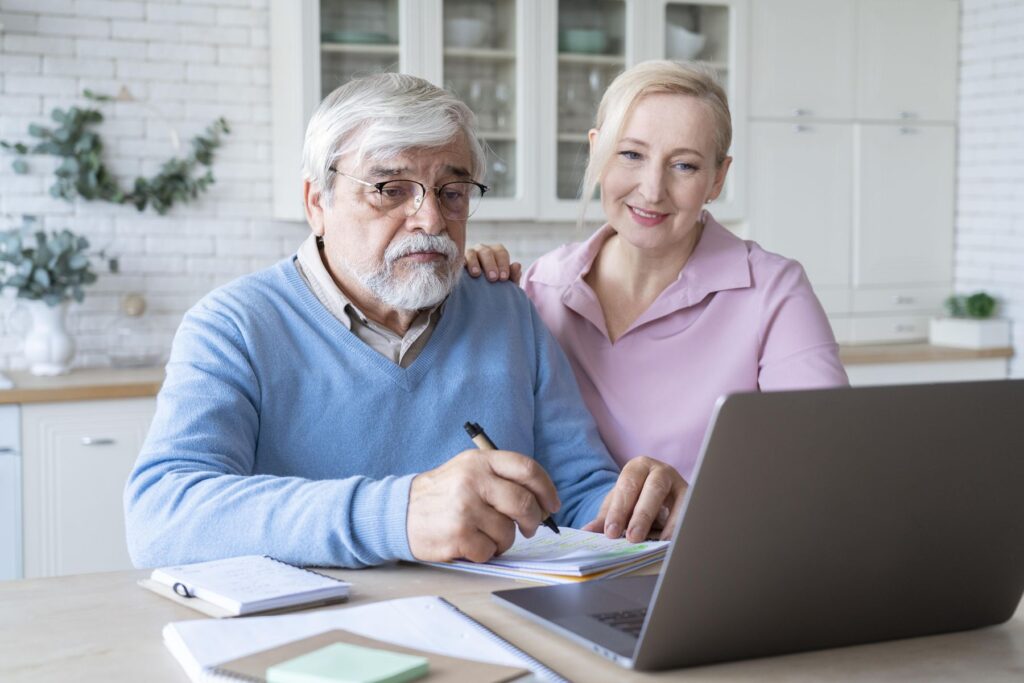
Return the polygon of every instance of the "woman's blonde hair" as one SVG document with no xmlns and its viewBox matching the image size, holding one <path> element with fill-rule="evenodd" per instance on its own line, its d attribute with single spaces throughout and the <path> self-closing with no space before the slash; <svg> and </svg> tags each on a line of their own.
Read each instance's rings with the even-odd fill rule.
<svg viewBox="0 0 1024 683">
<path fill-rule="evenodd" d="M 617 76 L 605 91 L 598 109 L 594 127 L 599 131 L 591 151 L 583 182 L 579 222 L 582 227 L 589 199 L 594 193 L 607 166 L 613 157 L 616 144 L 621 137 L 626 122 L 640 99 L 647 95 L 666 93 L 692 96 L 706 104 L 712 116 L 715 129 L 715 157 L 716 167 L 721 165 L 727 157 L 732 137 L 731 116 L 726 93 L 719 84 L 714 70 L 705 64 L 694 62 L 679 62 L 667 60 L 652 60 L 639 63 Z"/>
</svg>

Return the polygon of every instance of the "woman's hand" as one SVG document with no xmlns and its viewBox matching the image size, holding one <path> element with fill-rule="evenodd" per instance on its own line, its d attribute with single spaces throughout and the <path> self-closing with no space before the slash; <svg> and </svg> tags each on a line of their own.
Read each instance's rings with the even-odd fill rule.
<svg viewBox="0 0 1024 683">
<path fill-rule="evenodd" d="M 584 526 L 583 530 L 603 533 L 610 538 L 620 538 L 624 532 L 628 541 L 636 543 L 651 537 L 666 541 L 671 538 L 688 484 L 672 466 L 647 457 L 638 457 L 626 463 L 614 488 L 607 495 L 596 518 Z"/>
<path fill-rule="evenodd" d="M 522 264 L 518 262 L 510 263 L 511 259 L 510 255 L 506 248 L 500 244 L 491 245 L 479 244 L 467 248 L 465 253 L 466 267 L 472 277 L 478 277 L 483 271 L 490 282 L 510 280 L 518 284 L 521 274 Z"/>
</svg>

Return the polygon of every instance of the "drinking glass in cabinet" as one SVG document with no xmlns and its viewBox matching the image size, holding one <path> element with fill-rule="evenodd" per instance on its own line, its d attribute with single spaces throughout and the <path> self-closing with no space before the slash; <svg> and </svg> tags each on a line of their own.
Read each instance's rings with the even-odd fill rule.
<svg viewBox="0 0 1024 683">
<path fill-rule="evenodd" d="M 625 2 L 621 0 L 560 0 L 558 12 L 558 52 L 557 92 L 558 96 L 556 196 L 560 199 L 578 198 L 588 154 L 587 132 L 594 122 L 597 107 L 606 86 L 625 66 L 624 52 Z"/>
<path fill-rule="evenodd" d="M 397 71 L 399 58 L 398 33 L 398 0 L 320 0 L 321 94 L 325 95 L 340 85 L 356 77 L 383 71 Z"/>
<path fill-rule="evenodd" d="M 472 109 L 477 119 L 477 127 L 488 151 L 488 164 L 485 181 L 491 188 L 490 197 L 515 197 L 515 169 L 517 128 L 515 91 L 517 56 L 514 48 L 516 37 L 516 0 L 445 0 L 443 6 L 444 36 L 444 83 Z"/>
</svg>

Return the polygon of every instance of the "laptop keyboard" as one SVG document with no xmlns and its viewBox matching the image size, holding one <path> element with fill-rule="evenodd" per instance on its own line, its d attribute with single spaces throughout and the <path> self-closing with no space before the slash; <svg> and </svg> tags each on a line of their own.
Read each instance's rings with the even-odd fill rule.
<svg viewBox="0 0 1024 683">
<path fill-rule="evenodd" d="M 612 612 L 601 613 L 590 615 L 594 618 L 607 625 L 629 634 L 635 637 L 639 637 L 647 611 L 647 607 L 643 608 Z"/>
</svg>

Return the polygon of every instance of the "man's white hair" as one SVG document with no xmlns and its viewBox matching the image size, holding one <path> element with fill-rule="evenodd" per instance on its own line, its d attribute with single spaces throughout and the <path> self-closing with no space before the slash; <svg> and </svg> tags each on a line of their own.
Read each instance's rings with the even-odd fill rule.
<svg viewBox="0 0 1024 683">
<path fill-rule="evenodd" d="M 332 168 L 339 157 L 353 152 L 357 165 L 367 159 L 384 160 L 395 157 L 414 148 L 435 148 L 444 146 L 463 137 L 469 146 L 473 165 L 469 170 L 476 180 L 482 182 L 486 165 L 484 149 L 475 131 L 475 116 L 467 106 L 452 94 L 423 79 L 405 74 L 381 73 L 352 80 L 336 89 L 323 99 L 308 123 L 303 150 L 303 174 L 321 194 L 324 204 L 329 206 L 336 172 Z"/>
</svg>

